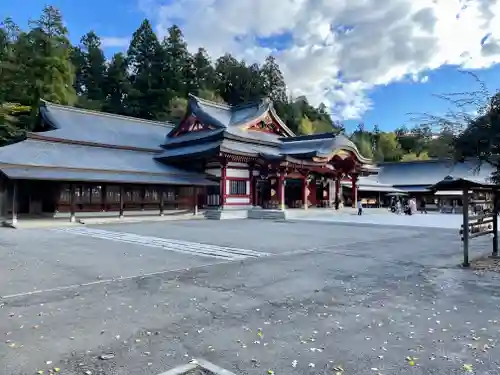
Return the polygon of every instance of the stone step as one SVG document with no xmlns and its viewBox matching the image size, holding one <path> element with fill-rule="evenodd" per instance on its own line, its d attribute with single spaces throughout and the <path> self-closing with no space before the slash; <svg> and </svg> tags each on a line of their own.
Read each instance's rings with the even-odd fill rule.
<svg viewBox="0 0 500 375">
<path fill-rule="evenodd" d="M 259 209 L 255 209 L 251 210 L 248 210 L 248 218 L 251 219 L 272 220 L 286 220 L 286 211 L 284 210 L 279 210 Z"/>
<path fill-rule="evenodd" d="M 248 210 L 245 210 L 228 209 L 224 210 L 209 210 L 205 211 L 205 218 L 211 220 L 228 220 L 247 219 L 248 217 Z"/>
</svg>

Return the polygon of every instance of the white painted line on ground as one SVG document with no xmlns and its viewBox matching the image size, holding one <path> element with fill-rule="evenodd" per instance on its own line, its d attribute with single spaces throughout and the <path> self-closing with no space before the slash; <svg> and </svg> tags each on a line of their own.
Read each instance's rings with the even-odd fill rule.
<svg viewBox="0 0 500 375">
<path fill-rule="evenodd" d="M 231 264 L 235 260 L 226 260 L 226 261 L 203 264 L 204 265 L 190 267 L 186 267 L 170 270 L 165 270 L 123 277 L 112 278 L 77 284 L 27 292 L 23 292 L 15 294 L 0 296 L 2 300 L 35 295 L 46 293 L 62 291 L 103 284 L 108 284 L 114 282 L 124 281 L 141 278 L 156 276 L 185 271 L 201 269 L 219 265 Z M 258 253 L 261 254 L 267 254 L 267 258 L 287 257 L 289 256 L 305 254 L 313 252 L 327 252 L 340 247 L 361 243 L 372 242 L 371 240 L 363 240 L 358 241 L 334 244 L 321 247 L 317 247 L 306 249 L 302 249 L 285 252 L 271 254 L 267 253 Z M 248 257 L 240 261 L 256 259 L 259 257 Z"/>
<path fill-rule="evenodd" d="M 165 270 L 148 273 L 145 273 L 140 275 L 136 275 L 121 277 L 99 280 L 95 281 L 52 288 L 46 289 L 1 296 L 0 297 L 3 300 L 13 298 L 35 295 L 52 292 L 56 292 L 74 289 L 89 286 L 104 284 L 108 284 L 113 282 L 124 281 L 154 276 L 158 276 L 164 274 L 173 273 L 192 270 L 201 269 L 212 266 L 221 264 L 221 265 L 225 264 L 234 263 L 233 259 L 228 261 L 209 263 L 203 265 L 190 267 L 186 267 L 170 270 Z"/>
<path fill-rule="evenodd" d="M 246 249 L 227 247 L 200 243 L 146 236 L 123 232 L 116 232 L 104 230 L 78 227 L 62 228 L 52 229 L 55 231 L 96 238 L 145 246 L 159 248 L 166 250 L 190 255 L 210 257 L 219 259 L 230 260 L 242 260 L 248 258 L 254 258 L 266 256 L 270 254 Z"/>
</svg>

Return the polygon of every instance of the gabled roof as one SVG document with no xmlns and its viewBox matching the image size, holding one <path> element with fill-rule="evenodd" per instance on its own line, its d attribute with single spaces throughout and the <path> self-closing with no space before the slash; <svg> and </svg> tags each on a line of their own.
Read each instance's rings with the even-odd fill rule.
<svg viewBox="0 0 500 375">
<path fill-rule="evenodd" d="M 360 154 L 355 144 L 342 134 L 325 133 L 302 136 L 298 136 L 286 138 L 282 138 L 281 152 L 284 154 L 289 155 L 305 157 L 318 157 L 323 158 L 331 156 L 335 151 L 342 150 L 352 151 L 360 161 L 364 163 L 369 163 L 372 161 L 364 157 Z"/>
<path fill-rule="evenodd" d="M 493 171 L 492 167 L 486 164 L 482 165 L 480 169 L 475 161 L 468 161 L 461 163 L 455 163 L 450 160 L 424 160 L 422 161 L 384 163 L 380 164 L 380 171 L 378 175 L 378 180 L 382 183 L 392 185 L 397 187 L 420 186 L 424 187 L 433 185 L 442 180 L 447 176 L 453 176 L 457 178 L 476 178 L 486 182 L 490 178 Z"/>
<path fill-rule="evenodd" d="M 166 135 L 173 128 L 173 124 L 146 120 L 65 106 L 47 102 L 43 102 L 40 108 L 41 117 L 49 126 L 50 130 L 34 134 L 35 136 L 68 141 L 89 143 L 130 148 L 158 150 L 163 142 Z"/>
<path fill-rule="evenodd" d="M 257 102 L 246 104 L 232 106 L 213 102 L 199 98 L 189 93 L 188 100 L 187 115 L 194 115 L 201 121 L 218 129 L 223 129 L 228 132 L 240 133 L 251 121 L 257 120 L 269 114 L 276 120 L 286 136 L 294 136 L 294 133 L 279 118 L 274 110 L 273 103 L 267 98 Z M 248 138 L 268 140 L 268 141 L 275 140 L 281 136 L 277 135 L 267 134 L 263 132 L 244 132 Z M 166 143 L 168 143 L 171 137 L 167 137 Z M 175 133 L 175 128 L 171 133 Z"/>
<path fill-rule="evenodd" d="M 465 188 L 487 188 L 491 189 L 493 188 L 498 189 L 499 186 L 494 183 L 490 181 L 485 181 L 484 179 L 471 177 L 466 178 L 460 177 L 451 176 L 447 176 L 442 180 L 438 182 L 431 187 L 434 190 L 445 190 L 452 191 L 461 190 Z"/>
<path fill-rule="evenodd" d="M 71 180 L 132 183 L 153 183 L 191 185 L 209 185 L 213 183 L 205 179 L 205 175 L 186 171 L 172 166 L 165 165 L 153 159 L 156 153 L 61 143 L 56 143 L 39 140 L 28 139 L 28 140 L 0 148 L 0 170 L 10 178 Z"/>
<path fill-rule="evenodd" d="M 371 161 L 360 155 L 355 145 L 343 135 L 337 135 L 330 133 L 318 134 L 307 136 L 280 138 L 275 142 L 256 142 L 250 139 L 217 130 L 204 131 L 207 135 L 206 142 L 184 142 L 174 147 L 174 144 L 169 144 L 163 152 L 155 158 L 166 161 L 211 156 L 221 152 L 252 157 L 260 157 L 264 159 L 300 162 L 305 161 L 309 162 L 316 157 L 325 158 L 333 156 L 335 152 L 340 150 L 351 151 L 363 164 Z M 191 133 L 185 136 L 190 137 Z"/>
</svg>

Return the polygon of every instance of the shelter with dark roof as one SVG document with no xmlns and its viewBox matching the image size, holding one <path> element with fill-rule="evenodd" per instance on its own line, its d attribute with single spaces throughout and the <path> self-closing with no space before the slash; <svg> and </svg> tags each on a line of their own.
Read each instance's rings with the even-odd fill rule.
<svg viewBox="0 0 500 375">
<path fill-rule="evenodd" d="M 479 166 L 476 161 L 455 162 L 451 160 L 437 159 L 413 161 L 382 163 L 378 165 L 379 169 L 377 174 L 359 178 L 358 185 L 360 197 L 364 199 L 379 199 L 378 205 L 384 202 L 384 198 L 377 193 L 404 193 L 417 199 L 426 201 L 428 209 L 438 208 L 435 201 L 439 201 L 443 204 L 461 204 L 461 191 L 435 190 L 434 185 L 451 175 L 455 178 L 473 179 L 488 184 L 494 170 L 490 165 L 486 164 Z M 347 189 L 349 194 L 350 182 L 347 182 Z M 385 199 L 385 203 L 389 204 L 389 199 Z"/>
<path fill-rule="evenodd" d="M 228 106 L 206 101 L 190 95 L 185 116 L 178 125 L 139 119 L 81 109 L 44 102 L 39 110 L 43 131 L 27 133 L 26 140 L 0 148 L 0 212 L 16 221 L 18 215 L 31 215 L 68 213 L 72 221 L 80 211 L 116 211 L 122 217 L 127 210 L 158 210 L 161 215 L 168 208 L 195 208 L 199 205 L 241 209 L 259 206 L 266 208 L 304 207 L 327 204 L 340 197 L 340 179 L 348 174 L 355 185 L 359 173 L 374 170 L 370 160 L 363 157 L 352 142 L 344 136 L 328 133 L 297 137 L 276 114 L 272 102 L 266 99 L 253 103 L 237 106 Z"/>
</svg>

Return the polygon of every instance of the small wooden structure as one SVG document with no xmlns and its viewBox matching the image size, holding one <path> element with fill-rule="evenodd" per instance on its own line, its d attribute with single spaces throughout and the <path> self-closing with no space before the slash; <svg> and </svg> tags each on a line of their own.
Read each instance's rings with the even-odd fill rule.
<svg viewBox="0 0 500 375">
<path fill-rule="evenodd" d="M 449 176 L 432 187 L 433 190 L 461 191 L 463 222 L 461 226 L 460 233 L 463 244 L 463 267 L 469 267 L 469 240 L 484 235 L 493 234 L 492 247 L 492 257 L 498 257 L 498 199 L 500 186 L 481 179 L 465 178 L 456 178 Z M 491 210 L 484 210 L 482 213 L 471 215 L 471 204 L 475 203 L 474 198 L 476 192 L 486 193 L 490 196 L 491 202 Z"/>
</svg>

